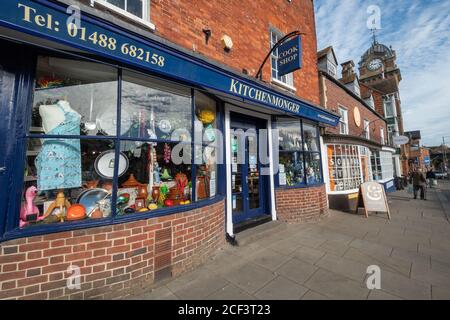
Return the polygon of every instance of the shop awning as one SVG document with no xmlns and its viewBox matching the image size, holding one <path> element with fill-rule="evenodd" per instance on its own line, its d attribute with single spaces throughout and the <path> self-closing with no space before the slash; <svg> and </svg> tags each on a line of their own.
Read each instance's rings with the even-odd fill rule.
<svg viewBox="0 0 450 320">
<path fill-rule="evenodd" d="M 327 125 L 336 126 L 339 120 L 339 116 L 324 109 L 292 96 L 280 92 L 258 81 L 227 70 L 215 64 L 193 56 L 181 50 L 177 50 L 167 45 L 148 38 L 143 37 L 87 14 L 81 14 L 81 23 L 77 26 L 66 11 L 66 7 L 44 0 L 9 0 L 0 2 L 0 25 L 22 32 L 59 43 L 110 59 L 134 66 L 149 72 L 222 93 L 281 111 L 291 115 L 298 116 L 316 121 Z"/>
</svg>

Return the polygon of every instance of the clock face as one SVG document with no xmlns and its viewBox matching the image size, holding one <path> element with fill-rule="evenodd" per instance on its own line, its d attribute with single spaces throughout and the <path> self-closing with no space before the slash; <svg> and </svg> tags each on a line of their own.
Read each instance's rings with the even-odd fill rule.
<svg viewBox="0 0 450 320">
<path fill-rule="evenodd" d="M 382 65 L 382 61 L 379 59 L 373 59 L 368 63 L 367 68 L 372 71 L 378 70 Z"/>
</svg>

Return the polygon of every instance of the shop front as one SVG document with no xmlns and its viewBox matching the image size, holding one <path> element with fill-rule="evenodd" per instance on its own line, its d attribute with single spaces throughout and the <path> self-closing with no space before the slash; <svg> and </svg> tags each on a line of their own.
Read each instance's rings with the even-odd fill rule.
<svg viewBox="0 0 450 320">
<path fill-rule="evenodd" d="M 335 126 L 339 118 L 332 113 L 271 88 L 263 83 L 227 70 L 214 63 L 191 55 L 182 49 L 135 34 L 89 15 L 83 15 L 79 24 L 69 21 L 65 8 L 45 0 L 7 1 L 0 5 L 0 99 L 1 103 L 0 148 L 0 262 L 2 272 L 0 297 L 20 297 L 51 298 L 67 296 L 75 298 L 123 297 L 133 288 L 142 288 L 160 279 L 194 268 L 224 243 L 226 232 L 231 236 L 243 225 L 262 219 L 293 221 L 326 213 L 326 196 L 322 173 L 319 126 Z M 76 291 L 65 287 L 69 267 L 78 268 L 82 284 Z"/>
<path fill-rule="evenodd" d="M 386 147 L 384 147 L 368 140 L 362 139 L 353 139 L 340 136 L 326 136 L 324 148 L 327 156 L 327 170 L 325 170 L 329 182 L 327 185 L 329 200 L 329 205 L 331 209 L 353 212 L 357 209 L 359 188 L 362 183 L 366 182 L 375 181 L 381 183 L 387 191 L 395 190 L 393 178 L 393 165 L 392 152 L 387 151 Z"/>
</svg>

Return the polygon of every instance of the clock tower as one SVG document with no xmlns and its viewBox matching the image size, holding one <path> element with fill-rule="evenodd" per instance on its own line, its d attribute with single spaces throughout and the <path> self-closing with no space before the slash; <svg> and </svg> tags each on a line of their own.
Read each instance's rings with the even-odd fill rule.
<svg viewBox="0 0 450 320">
<path fill-rule="evenodd" d="M 392 48 L 378 42 L 374 30 L 373 40 L 370 47 L 361 57 L 359 64 L 360 83 L 364 85 L 364 95 L 370 95 L 372 91 L 376 91 L 383 97 L 379 101 L 375 101 L 376 109 L 382 111 L 387 122 L 389 143 L 397 149 L 393 156 L 394 160 L 394 169 L 396 175 L 407 174 L 408 166 L 405 162 L 406 155 L 403 147 L 394 146 L 393 141 L 393 136 L 403 135 L 404 131 L 399 90 L 399 84 L 402 79 L 401 73 L 396 63 L 396 52 Z"/>
</svg>

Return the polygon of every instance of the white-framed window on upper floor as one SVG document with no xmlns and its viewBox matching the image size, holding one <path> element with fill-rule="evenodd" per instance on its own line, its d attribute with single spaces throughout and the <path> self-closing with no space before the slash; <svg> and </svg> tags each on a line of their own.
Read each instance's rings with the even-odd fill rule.
<svg viewBox="0 0 450 320">
<path fill-rule="evenodd" d="M 364 122 L 364 134 L 366 139 L 369 140 L 370 140 L 370 124 L 369 120 L 365 119 Z"/>
<path fill-rule="evenodd" d="M 328 74 L 335 78 L 337 77 L 337 69 L 336 65 L 334 65 L 331 61 L 327 60 L 327 66 Z"/>
<path fill-rule="evenodd" d="M 385 133 L 384 128 L 380 128 L 380 142 L 383 146 L 385 143 Z"/>
<path fill-rule="evenodd" d="M 395 104 L 395 100 L 394 95 L 388 95 L 384 97 L 383 96 L 383 101 L 385 116 L 387 118 L 395 117 L 396 115 Z"/>
<path fill-rule="evenodd" d="M 339 124 L 340 134 L 347 134 L 349 133 L 348 122 L 348 111 L 346 108 L 339 106 L 339 111 L 340 117 Z"/>
<path fill-rule="evenodd" d="M 151 0 L 91 0 L 91 5 L 99 4 L 128 18 L 138 22 L 152 29 L 156 29 L 154 25 L 150 20 L 150 4 Z"/>
<path fill-rule="evenodd" d="M 277 63 L 278 57 L 278 48 L 272 52 L 271 57 L 271 77 L 273 82 L 289 89 L 294 90 L 293 73 L 288 74 L 280 76 L 278 73 Z M 270 49 L 283 37 L 282 33 L 275 29 L 271 28 L 270 31 Z"/>
</svg>

